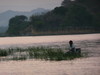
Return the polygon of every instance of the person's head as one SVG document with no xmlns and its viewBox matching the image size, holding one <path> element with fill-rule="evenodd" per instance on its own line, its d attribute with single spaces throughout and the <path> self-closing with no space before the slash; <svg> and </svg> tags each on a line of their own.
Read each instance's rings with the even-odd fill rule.
<svg viewBox="0 0 100 75">
<path fill-rule="evenodd" d="M 72 39 L 71 41 L 70 39 L 69 44 L 72 45 L 73 43 Z"/>
</svg>

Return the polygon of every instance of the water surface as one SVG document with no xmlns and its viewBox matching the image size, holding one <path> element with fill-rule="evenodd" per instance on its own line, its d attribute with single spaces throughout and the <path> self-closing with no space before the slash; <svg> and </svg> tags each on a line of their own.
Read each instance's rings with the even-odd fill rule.
<svg viewBox="0 0 100 75">
<path fill-rule="evenodd" d="M 34 60 L 18 61 L 0 62 L 0 75 L 34 75 L 32 74 L 37 75 L 100 75 L 100 34 L 86 34 L 82 35 L 65 35 L 49 36 L 40 36 L 18 37 L 0 37 L 0 48 L 4 48 L 19 47 L 23 47 L 23 48 L 31 46 L 47 46 L 52 47 L 61 48 L 66 50 L 68 46 L 68 42 L 69 40 L 73 40 L 76 47 L 80 47 L 82 49 L 82 53 L 83 52 L 89 53 L 89 57 L 85 58 L 82 58 L 69 61 L 51 61 L 53 62 L 48 61 Z"/>
<path fill-rule="evenodd" d="M 90 54 L 90 56 L 100 56 L 100 34 L 81 34 L 83 35 L 79 34 L 81 35 L 63 35 L 47 36 L 35 36 L 19 37 L 0 37 L 0 48 L 11 48 L 20 47 L 24 48 L 32 46 L 44 46 L 55 47 L 59 47 L 65 49 L 67 49 L 68 45 L 68 41 L 71 40 L 73 40 L 76 47 L 77 47 L 81 48 L 83 52 L 89 52 Z"/>
<path fill-rule="evenodd" d="M 60 42 L 68 42 L 69 40 L 78 41 L 91 40 L 91 41 L 95 40 L 99 40 L 100 38 L 100 34 L 85 34 L 81 35 L 63 35 L 49 36 L 34 36 L 20 37 L 0 37 L 0 48 L 8 46 L 8 47 L 13 46 L 17 46 L 26 45 L 30 44 L 28 45 L 33 44 L 38 44 L 43 43 L 41 44 L 45 43 L 49 43 Z"/>
</svg>

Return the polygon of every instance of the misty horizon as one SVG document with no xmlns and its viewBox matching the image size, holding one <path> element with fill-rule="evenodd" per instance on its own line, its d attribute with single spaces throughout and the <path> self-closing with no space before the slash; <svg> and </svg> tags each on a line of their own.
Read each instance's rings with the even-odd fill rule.
<svg viewBox="0 0 100 75">
<path fill-rule="evenodd" d="M 26 11 L 14 10 L 10 10 L 12 9 L 8 10 L 4 11 L 5 12 L 0 12 L 0 14 L 7 12 L 23 12 L 23 13 L 27 12 L 31 12 L 35 10 L 41 9 L 42 11 L 42 9 L 47 10 L 52 10 L 52 9 L 40 8 L 35 8 L 37 9 L 28 10 L 30 11 Z"/>
<path fill-rule="evenodd" d="M 9 10 L 23 12 L 28 12 L 38 8 L 50 9 L 51 10 L 55 8 L 56 7 L 60 6 L 63 0 L 56 0 L 58 1 L 54 0 L 16 0 L 18 1 L 12 0 L 0 0 L 0 13 L 2 13 Z"/>
</svg>

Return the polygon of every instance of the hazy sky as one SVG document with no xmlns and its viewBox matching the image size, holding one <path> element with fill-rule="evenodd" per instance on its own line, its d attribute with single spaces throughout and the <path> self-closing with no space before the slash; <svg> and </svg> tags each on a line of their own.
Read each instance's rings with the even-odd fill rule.
<svg viewBox="0 0 100 75">
<path fill-rule="evenodd" d="M 60 6 L 62 1 L 64 0 L 0 0 L 0 13 L 8 10 L 22 11 L 30 11 L 37 8 L 41 8 L 52 9 L 57 6 Z"/>
</svg>

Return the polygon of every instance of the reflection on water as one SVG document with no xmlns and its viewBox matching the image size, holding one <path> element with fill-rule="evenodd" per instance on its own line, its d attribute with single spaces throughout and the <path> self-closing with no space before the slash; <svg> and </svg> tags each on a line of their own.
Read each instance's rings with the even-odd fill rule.
<svg viewBox="0 0 100 75">
<path fill-rule="evenodd" d="M 83 52 L 89 52 L 89 56 L 100 56 L 100 34 L 84 34 L 82 35 L 64 35 L 50 36 L 36 36 L 22 37 L 0 37 L 0 48 L 8 48 L 19 47 L 23 47 L 23 48 L 31 46 L 44 46 L 55 47 L 59 47 L 65 49 L 67 49 L 68 43 L 69 40 L 73 40 L 75 44 L 76 47 L 80 47 L 81 48 Z"/>
</svg>

